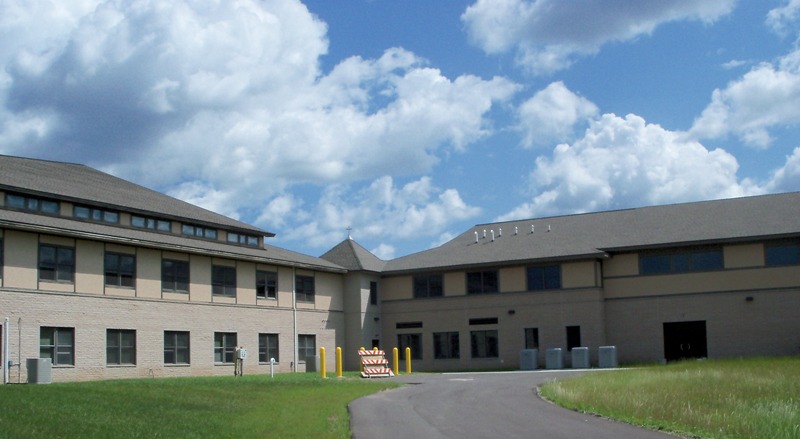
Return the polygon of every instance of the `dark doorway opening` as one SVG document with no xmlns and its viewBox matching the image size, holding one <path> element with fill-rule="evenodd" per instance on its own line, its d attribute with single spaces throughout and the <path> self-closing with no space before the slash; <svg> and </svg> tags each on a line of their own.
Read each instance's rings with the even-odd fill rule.
<svg viewBox="0 0 800 439">
<path fill-rule="evenodd" d="M 667 361 L 675 361 L 683 359 L 706 358 L 707 354 L 706 321 L 688 321 L 686 322 L 667 322 L 663 323 L 664 340 L 664 356 Z"/>
</svg>

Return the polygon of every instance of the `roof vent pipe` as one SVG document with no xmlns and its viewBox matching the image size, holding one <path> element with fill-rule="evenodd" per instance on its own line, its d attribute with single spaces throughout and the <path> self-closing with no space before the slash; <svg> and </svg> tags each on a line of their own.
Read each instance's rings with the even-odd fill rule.
<svg viewBox="0 0 800 439">
<path fill-rule="evenodd" d="M 551 227 L 548 223 L 548 227 L 547 231 L 550 232 L 551 231 Z"/>
<path fill-rule="evenodd" d="M 531 232 L 533 235 L 535 228 L 535 227 L 532 223 L 531 228 Z"/>
<path fill-rule="evenodd" d="M 518 233 L 518 228 L 519 227 L 515 226 L 514 233 L 514 235 L 517 235 Z"/>
<path fill-rule="evenodd" d="M 502 237 L 502 228 L 499 228 L 498 233 L 498 237 Z"/>
<path fill-rule="evenodd" d="M 474 232 L 475 236 L 475 243 L 478 243 L 479 241 L 479 236 L 477 231 Z"/>
<path fill-rule="evenodd" d="M 483 237 L 485 240 L 486 236 L 486 229 L 483 229 Z"/>
<path fill-rule="evenodd" d="M 491 241 L 494 242 L 495 238 L 494 230 L 491 230 Z"/>
</svg>

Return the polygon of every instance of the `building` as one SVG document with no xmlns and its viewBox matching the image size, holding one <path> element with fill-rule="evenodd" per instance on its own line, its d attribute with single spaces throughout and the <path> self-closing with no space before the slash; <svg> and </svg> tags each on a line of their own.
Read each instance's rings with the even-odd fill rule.
<svg viewBox="0 0 800 439">
<path fill-rule="evenodd" d="M 51 358 L 53 381 L 119 378 L 233 374 L 235 347 L 246 348 L 245 373 L 305 371 L 319 347 L 326 347 L 327 366 L 333 369 L 335 346 L 343 347 L 346 370 L 358 369 L 358 347 L 411 348 L 415 371 L 518 368 L 521 349 L 539 349 L 540 365 L 548 348 L 588 347 L 595 365 L 599 346 L 616 345 L 620 363 L 647 362 L 688 358 L 800 354 L 800 192 L 478 225 L 438 248 L 383 262 L 349 237 L 318 259 L 266 244 L 269 232 L 208 211 L 82 165 L 0 156 L 0 319 L 4 319 L 2 352 L 14 365 L 6 370 L 7 382 L 26 382 L 26 358 Z"/>
</svg>

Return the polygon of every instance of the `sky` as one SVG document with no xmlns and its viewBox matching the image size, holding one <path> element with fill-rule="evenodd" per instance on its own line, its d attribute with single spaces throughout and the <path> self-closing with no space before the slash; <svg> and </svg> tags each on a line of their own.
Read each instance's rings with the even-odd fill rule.
<svg viewBox="0 0 800 439">
<path fill-rule="evenodd" d="M 476 224 L 800 190 L 800 0 L 446 0 L 305 0 L 57 0 L 0 0 L 0 154 L 82 163 L 277 234 L 267 243 L 318 257 L 349 236 L 382 259 L 391 259 L 440 245 Z"/>
</svg>

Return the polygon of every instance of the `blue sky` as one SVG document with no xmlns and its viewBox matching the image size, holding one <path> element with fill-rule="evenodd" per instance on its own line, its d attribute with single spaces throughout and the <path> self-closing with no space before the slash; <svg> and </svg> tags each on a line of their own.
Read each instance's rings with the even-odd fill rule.
<svg viewBox="0 0 800 439">
<path fill-rule="evenodd" d="M 735 1 L 731 0 L 590 0 L 572 3 L 555 0 L 434 1 L 330 0 L 148 1 L 0 1 L 0 153 L 86 164 L 277 233 L 271 244 L 318 256 L 351 234 L 354 239 L 385 260 L 439 245 L 477 223 L 800 190 L 800 0 Z"/>
</svg>

